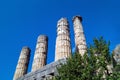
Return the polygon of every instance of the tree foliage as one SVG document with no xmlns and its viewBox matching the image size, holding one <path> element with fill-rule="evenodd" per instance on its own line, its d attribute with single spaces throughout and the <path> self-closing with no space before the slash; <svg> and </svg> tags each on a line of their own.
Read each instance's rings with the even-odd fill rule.
<svg viewBox="0 0 120 80">
<path fill-rule="evenodd" d="M 120 80 L 120 73 L 115 70 L 119 69 L 119 65 L 114 71 L 114 67 L 112 65 L 112 57 L 111 57 L 109 48 L 110 42 L 106 42 L 103 38 L 104 37 L 99 37 L 101 38 L 96 38 L 93 40 L 93 44 L 89 46 L 87 52 L 82 56 L 78 53 L 74 53 L 71 58 L 67 59 L 67 60 L 66 64 L 62 64 L 61 67 L 58 67 L 58 74 L 60 75 L 55 76 L 53 80 Z"/>
</svg>

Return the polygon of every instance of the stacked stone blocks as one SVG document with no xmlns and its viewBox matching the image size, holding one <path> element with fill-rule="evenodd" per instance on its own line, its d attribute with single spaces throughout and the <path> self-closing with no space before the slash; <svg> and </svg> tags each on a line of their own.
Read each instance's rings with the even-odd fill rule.
<svg viewBox="0 0 120 80">
<path fill-rule="evenodd" d="M 30 73 L 26 74 L 27 73 L 27 69 L 29 61 L 30 53 L 30 49 L 28 48 L 23 48 L 22 53 L 21 51 L 20 59 L 19 59 L 15 74 L 14 76 L 15 76 L 14 80 L 48 80 L 53 76 L 57 75 L 57 71 L 56 68 L 58 65 L 59 67 L 61 63 L 65 63 L 66 62 L 66 58 L 68 58 L 70 57 L 72 52 L 71 49 L 70 31 L 68 20 L 66 18 L 62 18 L 58 21 L 57 26 L 57 34 L 55 50 L 55 62 L 54 62 L 50 64 L 46 65 L 47 52 L 48 46 L 48 37 L 45 35 L 40 35 L 37 40 L 36 48 L 33 61 L 32 68 Z M 76 48 L 79 54 L 80 53 L 82 56 L 86 51 L 86 42 L 82 26 L 82 17 L 78 16 L 76 16 L 73 18 L 74 30 L 75 36 L 75 40 Z M 21 63 L 23 59 L 23 63 L 21 65 Z M 19 69 L 19 67 L 23 69 L 24 70 Z M 23 54 L 24 53 L 26 54 Z M 22 74 L 19 74 L 20 73 Z"/>
<path fill-rule="evenodd" d="M 48 37 L 44 35 L 40 35 L 38 38 L 36 46 L 36 50 L 35 53 L 32 67 L 32 71 L 35 71 L 41 68 L 46 65 L 47 49 L 48 47 Z"/>
<path fill-rule="evenodd" d="M 20 55 L 16 69 L 13 80 L 15 80 L 20 77 L 26 74 L 27 72 L 29 62 L 30 56 L 30 52 L 31 50 L 27 47 L 23 47 L 21 51 Z"/>
<path fill-rule="evenodd" d="M 71 50 L 70 37 L 70 33 L 69 26 L 68 22 L 66 18 L 62 18 L 58 21 L 57 28 L 57 33 L 56 44 L 55 57 L 55 61 L 60 60 L 58 59 L 66 58 L 71 56 Z"/>
<path fill-rule="evenodd" d="M 83 56 L 86 51 L 87 47 L 86 46 L 86 41 L 83 30 L 82 23 L 81 24 L 82 20 L 82 17 L 80 16 L 75 16 L 73 17 L 74 31 L 75 37 L 75 41 L 77 52 L 81 54 Z"/>
</svg>

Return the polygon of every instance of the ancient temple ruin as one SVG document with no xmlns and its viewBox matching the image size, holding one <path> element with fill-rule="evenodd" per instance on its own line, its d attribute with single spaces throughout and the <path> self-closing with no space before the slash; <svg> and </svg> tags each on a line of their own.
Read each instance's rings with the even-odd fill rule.
<svg viewBox="0 0 120 80">
<path fill-rule="evenodd" d="M 48 37 L 45 35 L 40 35 L 37 40 L 36 48 L 33 61 L 31 72 L 27 73 L 27 70 L 29 61 L 30 53 L 30 49 L 28 47 L 24 47 L 21 52 L 20 58 L 19 58 L 18 62 L 14 76 L 13 80 L 44 80 L 49 79 L 53 76 L 58 75 L 56 67 L 60 65 L 61 63 L 65 63 L 66 62 L 66 58 L 70 57 L 72 53 L 71 46 L 70 31 L 69 27 L 69 23 L 67 19 L 66 18 L 62 18 L 58 21 L 57 26 L 57 33 L 55 49 L 55 61 L 51 63 L 46 65 L 47 52 L 48 46 Z M 74 16 L 73 20 L 74 28 L 75 39 L 76 49 L 78 52 L 79 53 L 82 55 L 86 52 L 86 41 L 83 30 L 82 23 L 82 17 L 80 16 Z"/>
</svg>

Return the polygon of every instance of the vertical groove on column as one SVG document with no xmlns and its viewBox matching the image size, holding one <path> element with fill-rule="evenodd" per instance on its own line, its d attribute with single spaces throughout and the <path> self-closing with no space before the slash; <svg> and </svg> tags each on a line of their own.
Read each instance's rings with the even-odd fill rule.
<svg viewBox="0 0 120 80">
<path fill-rule="evenodd" d="M 36 49 L 34 56 L 34 58 L 32 66 L 32 71 L 35 71 L 39 69 L 45 65 L 46 65 L 47 49 L 48 47 L 48 37 L 44 35 L 40 35 L 37 40 Z"/>
<path fill-rule="evenodd" d="M 82 17 L 80 16 L 74 16 L 73 18 L 74 30 L 75 38 L 75 42 L 77 50 L 77 52 L 78 52 L 83 56 L 86 51 L 86 47 L 87 49 L 86 44 L 86 39 L 85 38 L 83 29 L 82 25 L 81 21 L 82 23 Z"/>
<path fill-rule="evenodd" d="M 29 62 L 30 56 L 30 52 L 31 52 L 30 48 L 26 47 L 23 47 L 21 51 L 20 55 L 16 69 L 13 80 L 15 80 L 20 77 L 26 74 L 27 72 Z"/>
<path fill-rule="evenodd" d="M 55 61 L 57 61 L 57 60 L 71 56 L 71 48 L 70 39 L 70 35 L 69 31 L 70 33 L 69 26 L 68 22 L 66 18 L 62 18 L 58 21 L 57 26 L 57 33 L 56 44 L 55 57 Z"/>
</svg>

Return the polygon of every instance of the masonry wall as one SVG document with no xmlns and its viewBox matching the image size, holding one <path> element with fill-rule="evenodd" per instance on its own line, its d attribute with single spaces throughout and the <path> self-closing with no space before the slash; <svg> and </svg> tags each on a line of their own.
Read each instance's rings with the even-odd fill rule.
<svg viewBox="0 0 120 80">
<path fill-rule="evenodd" d="M 58 66 L 60 66 L 60 63 L 64 63 L 66 62 L 66 58 L 70 57 L 72 52 L 71 48 L 70 31 L 68 20 L 66 18 L 62 18 L 58 21 L 57 26 L 57 35 L 55 49 L 55 62 L 51 63 L 47 65 L 46 64 L 47 53 L 48 47 L 48 37 L 45 35 L 40 35 L 37 40 L 36 48 L 33 61 L 32 68 L 30 73 L 26 74 L 29 61 L 29 55 L 25 55 L 28 54 L 30 52 L 28 48 L 27 47 L 27 51 L 25 47 L 25 51 L 25 52 L 24 51 L 24 50 L 22 51 L 19 59 L 15 74 L 15 77 L 16 75 L 18 76 L 14 78 L 16 79 L 19 80 L 46 80 L 51 78 L 56 75 L 58 75 L 56 68 Z M 86 51 L 87 47 L 86 46 L 86 42 L 83 30 L 82 23 L 82 17 L 78 16 L 75 16 L 73 19 L 74 29 L 75 39 L 75 43 L 77 51 L 83 56 Z M 18 63 L 22 61 L 23 59 L 24 61 L 24 56 L 26 60 L 22 63 L 23 67 L 22 69 L 24 70 L 21 70 L 21 62 L 20 64 Z M 27 54 L 25 54 L 23 53 L 26 53 Z M 26 69 L 23 69 L 24 68 Z"/>
<path fill-rule="evenodd" d="M 54 62 L 51 63 L 37 70 L 38 71 L 31 72 L 17 79 L 18 80 L 48 80 L 52 78 L 54 76 L 58 75 L 58 73 L 56 67 L 60 66 L 62 62 L 63 65 L 66 61 L 66 59 L 59 59 L 58 61 Z"/>
</svg>

